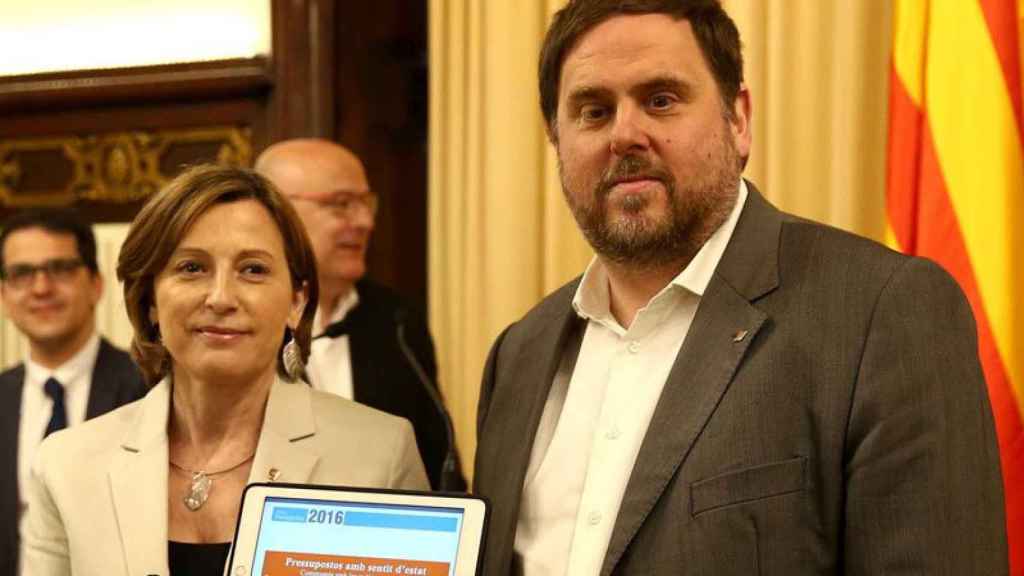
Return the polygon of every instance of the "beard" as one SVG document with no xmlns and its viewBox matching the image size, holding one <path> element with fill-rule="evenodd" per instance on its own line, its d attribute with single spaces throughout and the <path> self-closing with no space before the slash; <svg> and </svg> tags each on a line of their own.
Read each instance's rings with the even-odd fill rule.
<svg viewBox="0 0 1024 576">
<path fill-rule="evenodd" d="M 598 255 L 611 263 L 644 269 L 655 268 L 690 260 L 713 233 L 728 217 L 735 203 L 742 166 L 742 161 L 732 141 L 720 131 L 707 148 L 698 152 L 707 158 L 692 179 L 680 184 L 668 169 L 648 156 L 632 154 L 623 156 L 603 174 L 600 181 L 589 195 L 581 194 L 564 170 L 560 159 L 559 167 L 564 193 L 572 213 L 588 242 Z M 638 178 L 653 179 L 663 184 L 666 213 L 659 215 L 646 214 L 652 199 L 649 194 L 630 194 L 619 201 L 618 216 L 610 215 L 609 197 L 615 185 L 625 180 Z"/>
</svg>

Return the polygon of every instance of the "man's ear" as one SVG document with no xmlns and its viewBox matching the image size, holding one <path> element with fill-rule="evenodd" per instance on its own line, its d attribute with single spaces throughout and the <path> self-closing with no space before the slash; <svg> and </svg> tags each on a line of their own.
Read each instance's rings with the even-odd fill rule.
<svg viewBox="0 0 1024 576">
<path fill-rule="evenodd" d="M 91 290 L 92 302 L 94 306 L 97 304 L 102 297 L 104 286 L 104 277 L 98 272 L 90 272 L 91 276 Z"/>
<path fill-rule="evenodd" d="M 745 84 L 741 84 L 740 88 L 732 104 L 732 109 L 729 115 L 729 123 L 735 148 L 741 157 L 745 159 L 749 157 L 752 139 L 751 124 L 751 117 L 752 113 L 750 93 L 748 88 Z"/>
</svg>

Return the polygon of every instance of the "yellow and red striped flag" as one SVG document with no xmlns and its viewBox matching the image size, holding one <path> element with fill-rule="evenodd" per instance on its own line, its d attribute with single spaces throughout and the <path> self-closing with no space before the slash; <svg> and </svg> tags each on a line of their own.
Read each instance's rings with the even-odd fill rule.
<svg viewBox="0 0 1024 576">
<path fill-rule="evenodd" d="M 935 259 L 957 278 L 970 301 L 978 326 L 980 353 L 998 432 L 1005 491 L 1011 574 L 1024 574 L 1024 448 L 1022 422 L 1024 391 L 1024 303 L 1014 301 L 1024 293 L 1024 157 L 1024 111 L 1022 73 L 1024 0 L 895 0 L 894 9 L 893 52 L 891 73 L 887 205 L 890 241 L 902 251 Z"/>
</svg>

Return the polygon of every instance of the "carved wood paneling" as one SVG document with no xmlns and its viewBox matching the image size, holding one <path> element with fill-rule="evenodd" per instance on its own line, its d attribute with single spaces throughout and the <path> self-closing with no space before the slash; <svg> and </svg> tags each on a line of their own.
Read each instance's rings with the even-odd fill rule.
<svg viewBox="0 0 1024 576">
<path fill-rule="evenodd" d="M 248 127 L 219 126 L 190 129 L 150 131 L 131 131 L 92 135 L 0 140 L 0 203 L 7 207 L 20 207 L 38 205 L 70 205 L 82 200 L 107 203 L 130 203 L 142 200 L 157 190 L 177 173 L 184 165 L 211 161 L 234 166 L 250 166 L 252 159 L 252 133 Z"/>
<path fill-rule="evenodd" d="M 0 219 L 22 207 L 34 205 L 72 205 L 93 222 L 124 222 L 132 219 L 146 197 L 175 175 L 184 165 L 216 161 L 245 166 L 251 165 L 254 152 L 266 145 L 268 129 L 268 99 L 275 82 L 268 58 L 253 58 L 104 70 L 84 70 L 0 78 Z"/>
</svg>

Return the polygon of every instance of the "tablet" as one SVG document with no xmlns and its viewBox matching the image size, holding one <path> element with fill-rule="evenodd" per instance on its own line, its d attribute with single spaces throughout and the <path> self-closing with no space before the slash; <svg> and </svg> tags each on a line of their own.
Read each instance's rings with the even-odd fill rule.
<svg viewBox="0 0 1024 576">
<path fill-rule="evenodd" d="M 408 576 L 468 576 L 477 574 L 480 565 L 488 510 L 483 499 L 466 495 L 285 484 L 251 484 L 245 490 L 229 562 L 229 576 Z"/>
</svg>

